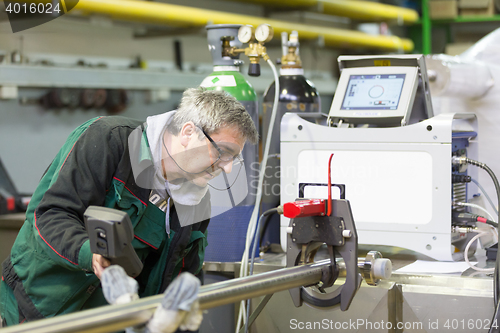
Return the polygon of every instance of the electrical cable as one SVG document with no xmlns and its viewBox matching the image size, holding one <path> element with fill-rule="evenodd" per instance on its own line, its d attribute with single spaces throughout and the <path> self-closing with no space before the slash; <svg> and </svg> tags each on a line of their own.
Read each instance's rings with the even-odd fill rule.
<svg viewBox="0 0 500 333">
<path fill-rule="evenodd" d="M 498 243 L 498 228 L 491 225 L 488 225 L 493 229 L 491 229 L 493 233 L 494 243 Z"/>
<path fill-rule="evenodd" d="M 250 270 L 248 275 L 250 276 L 253 274 L 253 270 L 255 254 L 255 249 L 258 236 L 257 229 L 254 234 L 254 239 L 251 250 L 251 257 Z M 246 313 L 245 328 L 244 333 L 248 333 L 249 319 L 251 302 L 249 298 L 246 302 Z M 258 230 L 264 214 L 262 214 L 259 218 L 258 220 L 257 227 Z"/>
<path fill-rule="evenodd" d="M 272 208 L 274 209 L 270 209 L 265 212 L 259 217 L 255 233 L 251 250 L 251 261 L 250 265 L 249 276 L 253 275 L 255 252 L 257 245 L 257 244 L 259 237 L 259 231 L 261 223 L 263 217 L 271 216 L 274 213 L 278 212 L 278 208 Z M 248 298 L 247 303 L 246 319 L 245 324 L 245 333 L 248 333 L 249 318 L 250 312 L 250 304 L 251 300 L 249 299 Z"/>
<path fill-rule="evenodd" d="M 482 211 L 483 212 L 488 216 L 491 221 L 496 221 L 496 219 L 483 207 L 479 205 L 471 203 L 459 202 L 455 202 L 455 204 L 459 206 L 463 206 L 468 207 L 475 208 Z"/>
<path fill-rule="evenodd" d="M 327 216 L 330 216 L 332 213 L 331 186 L 331 162 L 334 155 L 333 153 L 332 153 L 329 158 L 328 165 L 328 195 L 327 212 Z"/>
<path fill-rule="evenodd" d="M 486 232 L 481 232 L 474 236 L 468 243 L 464 251 L 464 258 L 467 264 L 473 269 L 480 272 L 491 273 L 492 273 L 496 270 L 493 268 L 483 268 L 477 267 L 471 264 L 468 257 L 468 251 L 473 242 L 480 238 L 480 237 L 488 235 L 488 233 Z"/>
<path fill-rule="evenodd" d="M 500 303 L 498 303 L 496 307 L 492 322 L 489 330 L 488 333 L 499 333 L 500 331 L 500 325 L 499 327 L 500 319 Z"/>
<path fill-rule="evenodd" d="M 488 194 L 478 181 L 474 180 L 476 179 L 471 178 L 471 180 L 482 192 L 490 204 L 493 209 L 496 215 L 497 214 L 498 216 L 498 211 L 489 195 Z"/>
<path fill-rule="evenodd" d="M 259 241 L 259 249 L 262 247 L 263 237 L 265 233 L 266 232 L 270 222 L 273 214 L 269 214 L 271 215 L 267 215 L 265 220 L 264 221 L 263 226 L 260 230 Z M 274 154 L 270 154 L 268 157 L 268 161 L 273 158 L 280 159 L 280 154 L 278 153 Z M 275 203 L 271 204 L 271 206 L 278 206 L 279 204 L 279 198 Z"/>
<path fill-rule="evenodd" d="M 262 189 L 269 153 L 272 134 L 276 117 L 280 93 L 279 78 L 276 68 L 270 59 L 266 60 L 273 72 L 275 79 L 275 91 L 274 102 L 270 119 L 269 130 L 265 145 L 264 153 L 260 167 L 255 206 L 251 216 L 249 224 L 247 229 L 247 233 L 245 245 L 245 249 L 243 253 L 240 269 L 240 277 L 247 276 L 248 270 L 248 260 L 251 242 L 253 238 L 256 227 L 259 214 L 262 197 Z M 240 330 L 241 322 L 245 317 L 245 302 L 241 300 L 236 329 L 236 333 Z"/>
<path fill-rule="evenodd" d="M 453 222 L 458 223 L 466 223 L 464 224 L 479 222 L 487 224 L 494 227 L 498 227 L 498 223 L 494 221 L 488 219 L 480 215 L 467 212 L 453 212 L 452 216 L 453 220 Z"/>
<path fill-rule="evenodd" d="M 469 164 L 477 166 L 485 170 L 489 175 L 494 183 L 497 195 L 498 204 L 497 207 L 500 207 L 500 185 L 497 178 L 493 172 L 486 164 L 467 158 L 464 160 Z M 495 267 L 494 291 L 494 298 L 495 304 L 499 304 L 500 282 L 500 256 L 497 255 Z M 500 226 L 498 226 L 499 233 L 500 235 Z"/>
<path fill-rule="evenodd" d="M 260 230 L 259 237 L 259 248 L 263 247 L 262 246 L 263 239 L 268 227 L 273 216 L 273 214 L 269 214 L 271 215 L 267 215 L 263 223 L 263 225 L 261 229 L 258 230 Z"/>
<path fill-rule="evenodd" d="M 494 183 L 497 196 L 498 204 L 497 206 L 500 210 L 500 185 L 497 178 L 493 172 L 486 164 L 467 158 L 461 157 L 452 162 L 464 163 L 463 162 L 477 166 L 483 169 L 487 172 Z M 500 255 L 497 253 L 494 272 L 494 303 L 496 307 L 495 310 L 495 315 L 492 320 L 492 324 L 496 319 L 498 319 L 500 303 L 499 299 L 500 287 Z M 498 234 L 500 234 L 500 223 L 497 227 Z M 490 333 L 492 329 L 491 327 Z M 497 323 L 498 326 L 498 320 Z"/>
<path fill-rule="evenodd" d="M 498 223 L 490 220 L 486 220 L 486 222 L 483 222 L 493 227 L 498 227 Z"/>
<path fill-rule="evenodd" d="M 490 226 L 492 229 L 494 237 L 494 242 L 497 243 L 498 243 L 498 228 L 491 225 Z"/>
</svg>

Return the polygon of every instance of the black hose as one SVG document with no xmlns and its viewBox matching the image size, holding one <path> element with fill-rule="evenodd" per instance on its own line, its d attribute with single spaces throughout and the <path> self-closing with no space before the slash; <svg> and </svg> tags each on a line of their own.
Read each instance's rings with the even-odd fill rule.
<svg viewBox="0 0 500 333">
<path fill-rule="evenodd" d="M 494 227 L 498 227 L 498 223 L 494 221 L 488 220 L 487 219 L 486 224 L 490 225 Z"/>
<path fill-rule="evenodd" d="M 493 317 L 493 319 L 489 330 L 488 333 L 500 333 L 500 328 L 499 324 L 500 320 L 500 313 L 499 308 L 500 310 L 500 304 L 497 304 L 495 310 Z"/>
<path fill-rule="evenodd" d="M 272 217 L 275 214 L 273 213 L 277 213 L 277 210 L 275 210 L 269 214 L 265 216 L 265 221 L 264 219 L 263 225 L 260 231 L 259 240 L 259 248 L 263 247 L 262 246 L 263 238 L 268 227 Z"/>
<path fill-rule="evenodd" d="M 262 212 L 262 216 L 268 216 L 272 214 L 277 212 L 278 210 L 277 206 L 276 208 L 273 208 L 268 210 L 263 213 Z"/>
<path fill-rule="evenodd" d="M 492 322 L 492 324 L 499 315 L 500 307 L 499 301 L 500 285 L 500 257 L 497 253 L 495 265 L 494 291 L 494 295 L 495 313 Z M 473 165 L 477 166 L 485 170 L 489 175 L 493 181 L 496 189 L 498 203 L 497 208 L 500 209 L 500 185 L 494 173 L 486 164 L 467 158 L 466 157 L 466 162 Z M 497 230 L 500 235 L 500 224 L 497 224 Z M 498 332 L 498 328 L 496 331 L 492 331 L 490 328 L 490 332 Z M 497 320 L 497 325 L 499 323 Z"/>
</svg>

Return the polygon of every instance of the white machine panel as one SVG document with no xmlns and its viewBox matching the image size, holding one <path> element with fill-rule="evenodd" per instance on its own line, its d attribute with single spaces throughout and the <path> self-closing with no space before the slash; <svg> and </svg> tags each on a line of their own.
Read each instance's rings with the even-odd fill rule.
<svg viewBox="0 0 500 333">
<path fill-rule="evenodd" d="M 426 224 L 430 222 L 432 215 L 432 157 L 428 152 L 416 151 L 354 151 L 334 150 L 331 173 L 332 181 L 337 184 L 350 184 L 346 189 L 346 198 L 350 201 L 356 223 L 387 223 Z M 327 165 L 331 151 L 313 150 L 303 150 L 298 155 L 298 170 L 309 170 L 305 172 L 300 172 L 297 178 L 298 183 L 325 183 L 327 178 Z M 310 193 L 316 198 L 327 199 L 327 188 L 320 187 L 323 193 Z M 388 207 L 387 211 L 380 209 L 380 207 Z M 373 195 L 376 188 L 377 195 Z M 309 194 L 306 190 L 305 197 Z M 418 211 L 414 208 L 418 206 Z"/>
</svg>

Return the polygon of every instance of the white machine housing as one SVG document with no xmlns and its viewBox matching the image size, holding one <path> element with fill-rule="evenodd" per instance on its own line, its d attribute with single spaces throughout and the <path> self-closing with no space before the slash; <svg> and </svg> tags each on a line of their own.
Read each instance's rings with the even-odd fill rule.
<svg viewBox="0 0 500 333">
<path fill-rule="evenodd" d="M 458 133 L 469 138 L 468 157 L 477 160 L 477 145 L 474 139 L 477 134 L 477 117 L 472 113 L 454 114 L 444 114 L 407 126 L 384 128 L 357 127 L 353 128 L 329 127 L 311 123 L 292 113 L 287 113 L 281 119 L 281 204 L 296 200 L 299 196 L 299 183 L 327 183 L 328 157 L 333 153 L 331 183 L 345 185 L 345 198 L 350 201 L 360 244 L 388 246 L 395 249 L 407 249 L 434 259 L 452 261 L 452 240 L 459 236 L 452 233 L 451 223 L 452 217 L 452 136 Z M 310 186 L 305 191 L 304 198 L 327 198 L 326 186 L 316 187 Z M 289 219 L 281 215 L 281 243 L 284 251 L 286 247 L 286 229 L 289 225 Z M 468 167 L 469 175 L 475 178 L 476 168 Z M 339 193 L 332 193 L 334 198 L 339 198 Z"/>
</svg>

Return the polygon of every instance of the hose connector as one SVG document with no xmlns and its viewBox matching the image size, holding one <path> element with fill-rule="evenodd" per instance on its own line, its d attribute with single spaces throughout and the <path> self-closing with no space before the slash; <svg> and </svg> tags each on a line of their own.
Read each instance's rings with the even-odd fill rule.
<svg viewBox="0 0 500 333">
<path fill-rule="evenodd" d="M 466 234 L 477 231 L 478 229 L 479 228 L 468 226 L 452 226 L 451 230 L 452 232 L 453 233 Z"/>
<path fill-rule="evenodd" d="M 467 161 L 467 157 L 463 155 L 461 156 L 452 156 L 452 166 L 455 167 L 458 172 L 465 172 L 467 169 L 468 162 Z"/>
<path fill-rule="evenodd" d="M 466 162 L 469 164 L 477 166 L 484 169 L 486 166 L 486 164 L 481 162 L 477 161 L 467 158 L 465 158 Z"/>
</svg>

